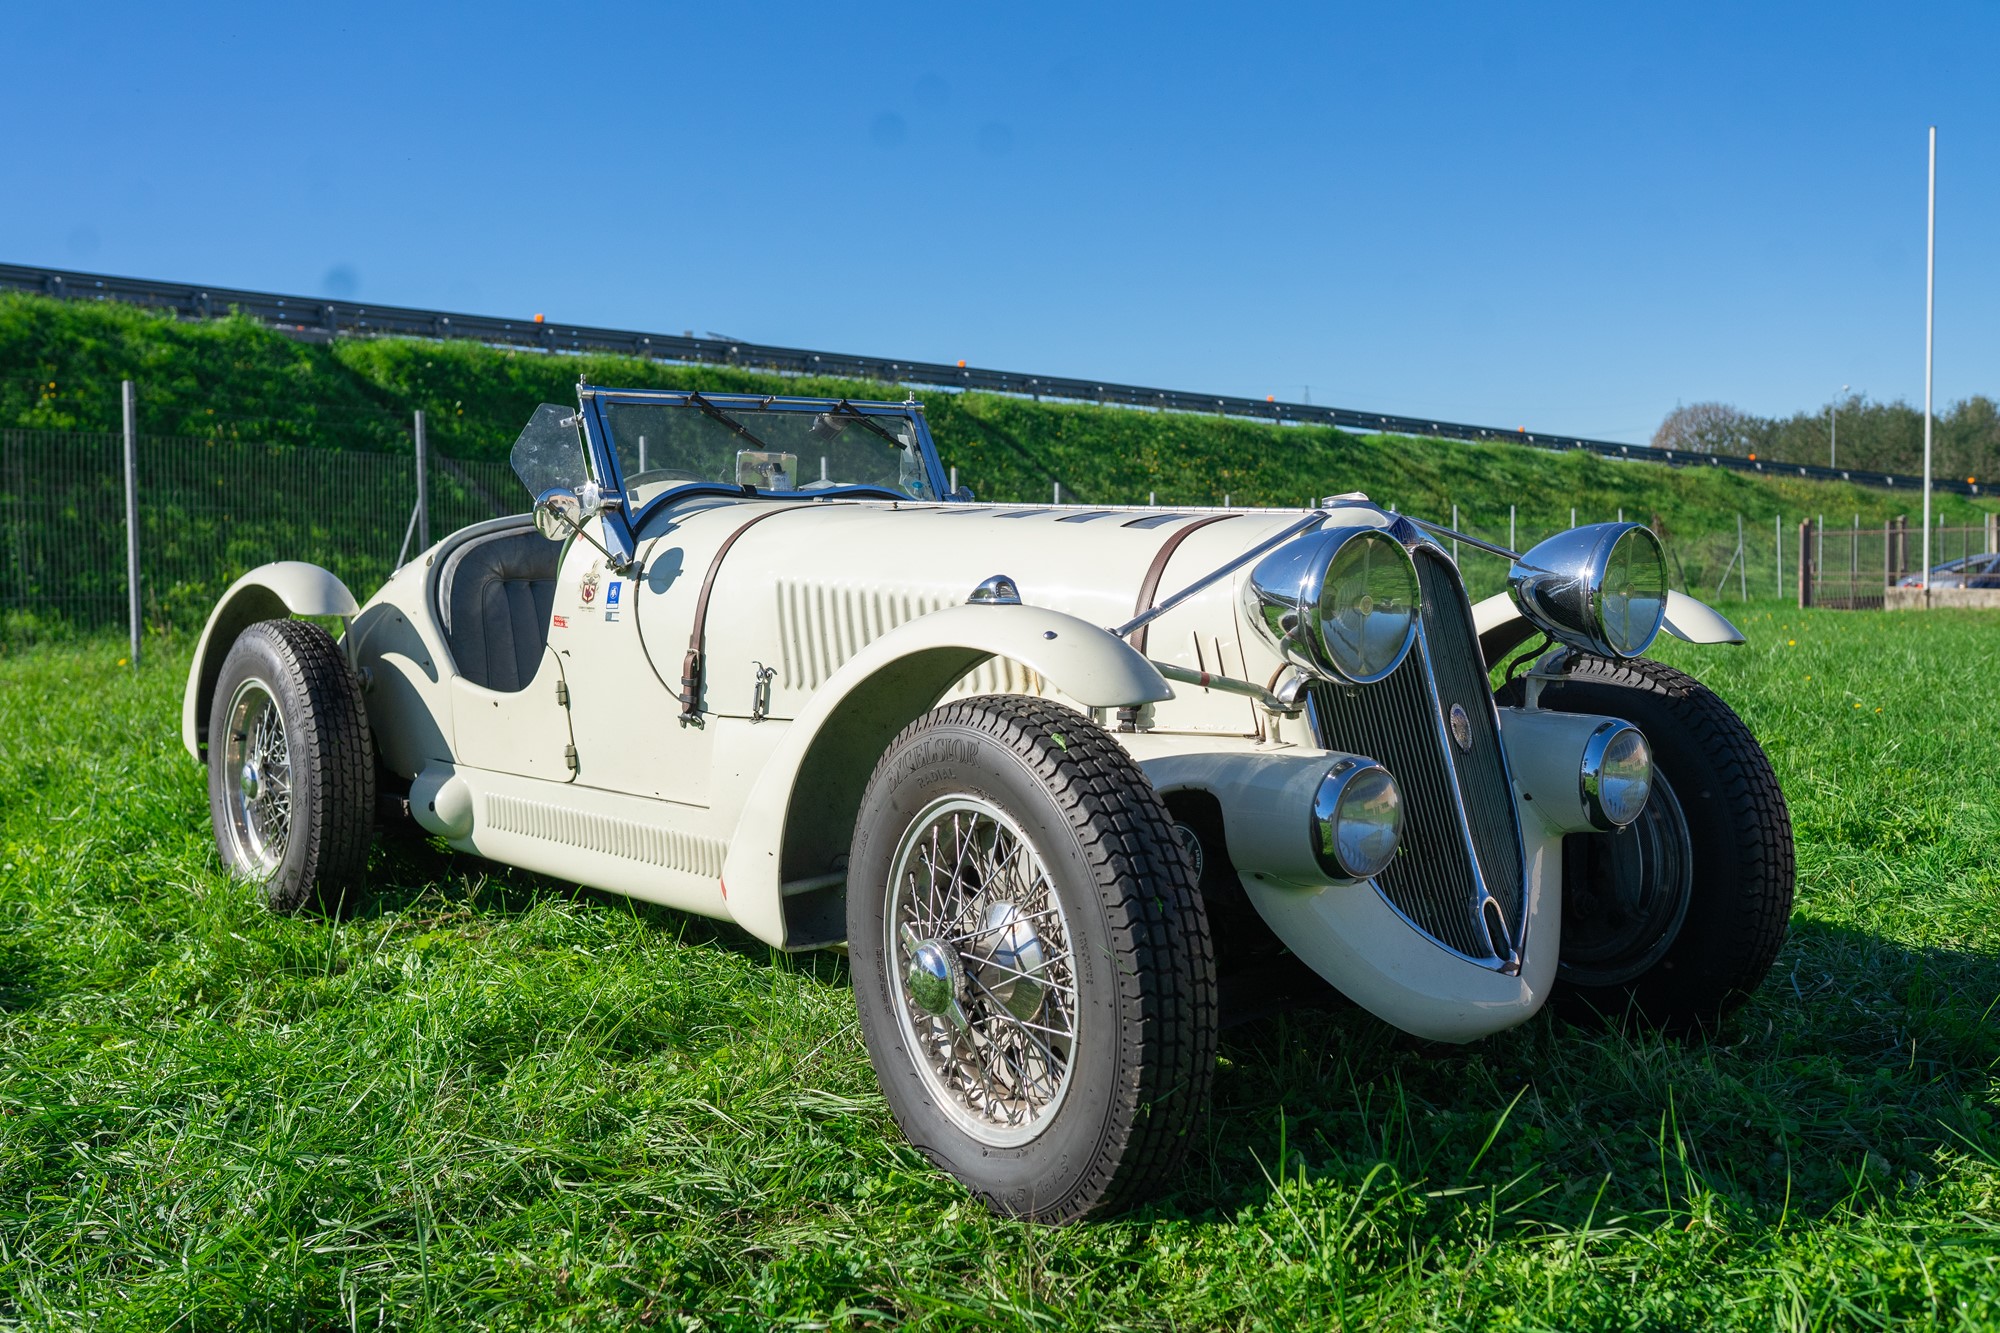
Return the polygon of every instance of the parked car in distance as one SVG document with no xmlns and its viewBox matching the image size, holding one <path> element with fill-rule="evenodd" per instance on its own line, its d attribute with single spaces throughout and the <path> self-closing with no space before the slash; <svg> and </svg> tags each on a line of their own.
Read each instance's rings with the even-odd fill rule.
<svg viewBox="0 0 2000 1333">
<path fill-rule="evenodd" d="M 1934 566 L 1931 571 L 1930 586 L 1934 588 L 2000 588 L 2000 553 L 1983 553 L 1965 557 Z M 1899 587 L 1922 587 L 1924 582 L 1922 574 L 1913 573 L 1903 576 L 1898 582 Z"/>
<path fill-rule="evenodd" d="M 1762 981 L 1783 940 L 1794 888 L 1789 814 L 1767 757 L 1738 715 L 1696 679 L 1641 656 L 1662 629 L 1701 643 L 1742 642 L 1726 619 L 1668 588 L 1658 539 L 1634 523 L 1577 527 L 1512 557 L 1508 591 L 1474 605 L 1436 530 L 1349 493 L 1297 511 L 980 503 L 948 486 L 919 404 L 579 387 L 577 405 L 542 405 L 512 449 L 529 511 L 459 530 L 396 571 L 363 605 L 327 570 L 287 561 L 253 570 L 224 593 L 195 651 L 182 714 L 185 746 L 205 764 L 219 853 L 279 910 L 348 911 L 361 894 L 379 798 L 453 849 L 728 921 L 780 950 L 846 948 L 863 1040 L 893 1114 L 911 1141 L 994 1211 L 1058 1223 L 1117 1210 L 1171 1184 L 1215 1078 L 1221 994 L 1296 962 L 1384 1021 L 1428 1039 L 1463 1043 L 1523 1022 L 1551 1002 L 1572 1019 L 1709 1031 Z M 305 617 L 341 617 L 339 639 Z"/>
</svg>

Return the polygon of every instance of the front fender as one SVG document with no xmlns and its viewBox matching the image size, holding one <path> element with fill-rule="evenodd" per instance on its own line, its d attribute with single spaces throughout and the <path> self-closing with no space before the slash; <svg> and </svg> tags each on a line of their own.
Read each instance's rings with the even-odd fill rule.
<svg viewBox="0 0 2000 1333">
<path fill-rule="evenodd" d="M 993 656 L 1017 660 L 1073 700 L 1092 708 L 1125 707 L 1170 699 L 1173 691 L 1156 669 L 1126 642 L 1077 617 L 1034 606 L 958 606 L 921 616 L 875 639 L 846 662 L 816 691 L 788 728 L 750 787 L 724 863 L 723 881 L 731 916 L 761 939 L 780 946 L 802 942 L 787 939 L 783 888 L 825 880 L 847 848 L 863 791 L 881 755 L 898 732 L 928 709 L 965 674 Z"/>
<path fill-rule="evenodd" d="M 219 600 L 198 641 L 184 698 L 182 724 L 184 745 L 197 761 L 201 760 L 212 696 L 223 660 L 241 631 L 257 621 L 294 616 L 336 616 L 349 619 L 360 611 L 356 599 L 338 576 L 307 562 L 285 561 L 262 565 L 235 581 Z"/>
<path fill-rule="evenodd" d="M 1490 670 L 1500 659 L 1539 632 L 1521 613 L 1511 594 L 1503 591 L 1472 606 L 1475 628 L 1487 666 Z M 1744 644 L 1747 637 L 1719 612 L 1691 596 L 1670 590 L 1667 595 L 1663 629 L 1684 641 L 1703 644 Z"/>
</svg>

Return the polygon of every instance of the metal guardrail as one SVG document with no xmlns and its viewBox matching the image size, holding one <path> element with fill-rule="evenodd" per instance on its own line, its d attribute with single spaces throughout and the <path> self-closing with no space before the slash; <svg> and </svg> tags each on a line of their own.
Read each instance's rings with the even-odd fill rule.
<svg viewBox="0 0 2000 1333">
<path fill-rule="evenodd" d="M 0 263 L 0 289 L 25 290 L 66 299 L 112 299 L 171 311 L 182 318 L 208 318 L 236 311 L 299 337 L 326 340 L 341 335 L 453 338 L 554 351 L 615 353 L 672 362 L 738 366 L 744 368 L 1235 417 L 1326 425 L 1347 429 L 1479 442 L 1508 442 L 1555 451 L 1582 450 L 1603 456 L 1684 466 L 1714 466 L 1745 473 L 1842 481 L 1921 493 L 1922 479 L 1908 475 L 1759 460 L 1331 407 L 977 368 L 954 364 L 880 358 L 688 336 L 350 302 Z M 1984 494 L 1980 483 L 1933 478 L 1933 490 L 1968 495 Z"/>
</svg>

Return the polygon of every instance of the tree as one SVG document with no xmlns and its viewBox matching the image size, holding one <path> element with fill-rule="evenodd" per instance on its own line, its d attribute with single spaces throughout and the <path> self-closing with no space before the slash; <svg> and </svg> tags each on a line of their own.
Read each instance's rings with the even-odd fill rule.
<svg viewBox="0 0 2000 1333">
<path fill-rule="evenodd" d="M 1725 403 L 1703 402 L 1676 407 L 1663 421 L 1651 441 L 1654 448 L 1701 453 L 1746 454 L 1751 452 L 1756 424 L 1754 419 Z"/>
</svg>

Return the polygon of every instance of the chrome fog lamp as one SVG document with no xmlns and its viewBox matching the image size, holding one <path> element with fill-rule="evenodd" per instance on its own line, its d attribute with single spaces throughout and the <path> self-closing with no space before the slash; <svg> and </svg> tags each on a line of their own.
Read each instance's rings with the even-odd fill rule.
<svg viewBox="0 0 2000 1333">
<path fill-rule="evenodd" d="M 1378 764 L 1346 760 L 1334 766 L 1320 784 L 1313 806 L 1313 848 L 1321 870 L 1330 878 L 1366 879 L 1380 873 L 1394 859 L 1400 842 L 1402 816 L 1400 792 L 1392 775 Z"/>
<path fill-rule="evenodd" d="M 1642 524 L 1603 523 L 1568 530 L 1542 542 L 1517 558 L 1508 575 L 1509 589 L 1525 617 L 1561 642 L 1596 653 L 1623 658 L 1641 654 L 1657 636 L 1663 621 L 1667 592 L 1666 567 L 1659 539 Z"/>
<path fill-rule="evenodd" d="M 1380 681 L 1400 665 L 1414 641 L 1422 597 L 1413 560 L 1402 544 L 1380 528 L 1323 529 L 1281 546 L 1255 566 L 1244 585 L 1245 609 L 1250 619 L 1289 660 L 1317 675 L 1360 685 Z"/>
<path fill-rule="evenodd" d="M 1581 764 L 1580 780 L 1583 800 L 1592 823 L 1605 830 L 1621 828 L 1633 822 L 1643 811 L 1650 793 L 1653 765 L 1649 744 L 1638 729 L 1624 722 L 1610 721 L 1597 728 L 1587 740 Z"/>
</svg>

